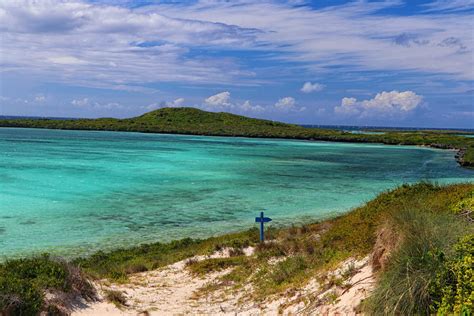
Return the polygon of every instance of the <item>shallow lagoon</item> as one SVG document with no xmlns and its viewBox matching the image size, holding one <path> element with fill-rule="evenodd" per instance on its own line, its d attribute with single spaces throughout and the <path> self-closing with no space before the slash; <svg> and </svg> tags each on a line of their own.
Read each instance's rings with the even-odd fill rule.
<svg viewBox="0 0 474 316">
<path fill-rule="evenodd" d="M 64 255 L 74 255 L 145 242 L 164 241 L 186 237 L 203 237 L 254 226 L 254 217 L 263 209 L 279 225 L 327 217 L 350 209 L 372 198 L 378 193 L 403 183 L 429 179 L 443 183 L 473 181 L 474 172 L 459 167 L 455 161 L 453 152 L 419 147 L 280 140 L 107 132 L 43 130 L 0 128 L 0 255 L 5 256 L 26 254 L 34 252 L 50 251 Z"/>
</svg>

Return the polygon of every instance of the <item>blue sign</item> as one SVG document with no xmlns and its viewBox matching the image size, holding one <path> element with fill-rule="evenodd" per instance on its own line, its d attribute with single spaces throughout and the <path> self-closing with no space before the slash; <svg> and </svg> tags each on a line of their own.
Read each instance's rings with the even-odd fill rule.
<svg viewBox="0 0 474 316">
<path fill-rule="evenodd" d="M 260 217 L 256 217 L 255 220 L 255 222 L 260 223 L 260 241 L 263 242 L 264 240 L 264 223 L 272 221 L 272 219 L 268 217 L 264 217 L 264 212 L 261 212 L 260 215 Z"/>
</svg>

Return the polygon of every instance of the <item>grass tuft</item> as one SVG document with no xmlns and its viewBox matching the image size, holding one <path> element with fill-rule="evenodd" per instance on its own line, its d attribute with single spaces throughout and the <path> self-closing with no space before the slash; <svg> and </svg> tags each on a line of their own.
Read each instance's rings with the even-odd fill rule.
<svg viewBox="0 0 474 316">
<path fill-rule="evenodd" d="M 128 305 L 127 303 L 127 299 L 124 294 L 120 291 L 114 290 L 108 290 L 104 291 L 104 296 L 106 299 L 108 301 L 112 303 L 118 307 L 123 307 Z"/>
<path fill-rule="evenodd" d="M 240 256 L 240 257 L 216 258 L 212 258 L 199 261 L 188 261 L 187 266 L 192 273 L 199 276 L 204 276 L 211 273 L 224 270 L 233 267 L 241 265 L 245 261 L 245 257 Z"/>
<path fill-rule="evenodd" d="M 403 315 L 422 314 L 429 314 L 433 312 L 432 306 L 434 302 L 432 289 L 438 274 L 444 270 L 446 260 L 453 255 L 453 246 L 457 240 L 473 229 L 473 228 L 455 216 L 446 212 L 440 213 L 424 210 L 407 208 L 391 213 L 388 217 L 392 224 L 392 229 L 401 235 L 401 245 L 390 257 L 388 265 L 381 275 L 377 286 L 366 306 L 367 310 L 372 314 L 399 314 Z"/>
</svg>

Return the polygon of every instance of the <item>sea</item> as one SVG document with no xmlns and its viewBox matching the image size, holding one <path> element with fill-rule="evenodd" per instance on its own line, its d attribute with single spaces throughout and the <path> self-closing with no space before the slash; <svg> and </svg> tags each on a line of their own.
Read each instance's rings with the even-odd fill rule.
<svg viewBox="0 0 474 316">
<path fill-rule="evenodd" d="M 153 242 L 163 242 L 187 237 L 200 238 L 256 227 L 255 218 L 262 211 L 274 220 L 269 224 L 276 226 L 284 226 L 319 220 L 346 212 L 365 203 L 380 193 L 406 183 L 429 181 L 443 184 L 474 181 L 474 171 L 462 168 L 455 162 L 453 151 L 411 146 L 392 146 L 377 144 L 365 144 L 229 137 L 217 137 L 94 131 L 74 131 L 18 128 L 0 128 L 0 258 L 30 255 L 35 253 L 48 252 L 67 257 L 86 255 L 99 250 L 106 250 Z"/>
</svg>

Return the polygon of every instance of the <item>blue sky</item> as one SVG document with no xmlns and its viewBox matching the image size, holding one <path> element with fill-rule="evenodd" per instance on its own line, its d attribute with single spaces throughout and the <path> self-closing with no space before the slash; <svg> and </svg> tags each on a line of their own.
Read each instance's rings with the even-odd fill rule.
<svg viewBox="0 0 474 316">
<path fill-rule="evenodd" d="M 375 1 L 211 1 L 118 1 L 7 0 L 0 3 L 0 115 L 17 115 L 75 117 L 130 117 L 163 107 L 191 106 L 211 111 L 222 111 L 295 123 L 474 128 L 474 0 L 403 1 L 399 0 Z"/>
</svg>

